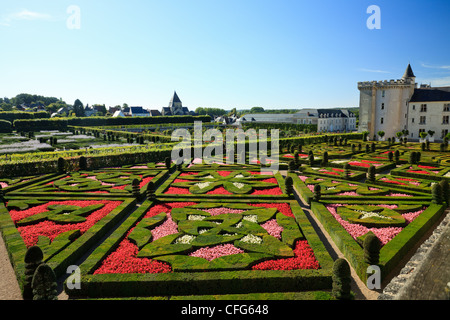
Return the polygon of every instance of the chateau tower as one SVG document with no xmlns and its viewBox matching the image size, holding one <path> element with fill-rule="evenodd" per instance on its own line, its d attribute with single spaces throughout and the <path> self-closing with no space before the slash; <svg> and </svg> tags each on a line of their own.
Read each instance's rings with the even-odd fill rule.
<svg viewBox="0 0 450 320">
<path fill-rule="evenodd" d="M 396 132 L 407 129 L 408 119 L 408 103 L 413 94 L 416 87 L 415 76 L 409 63 L 402 78 L 397 80 L 372 81 L 358 82 L 358 88 L 360 92 L 359 117 L 359 132 L 368 131 L 370 139 L 380 131 L 385 131 L 385 137 L 395 137 Z"/>
</svg>

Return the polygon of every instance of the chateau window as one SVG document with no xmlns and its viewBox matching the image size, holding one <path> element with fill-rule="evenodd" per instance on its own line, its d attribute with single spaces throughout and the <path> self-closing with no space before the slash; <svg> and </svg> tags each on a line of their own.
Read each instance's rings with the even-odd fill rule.
<svg viewBox="0 0 450 320">
<path fill-rule="evenodd" d="M 447 115 L 448 116 L 443 116 L 443 120 L 442 124 L 449 124 L 449 116 Z"/>
<path fill-rule="evenodd" d="M 426 124 L 426 116 L 420 116 L 419 124 L 421 125 Z"/>
<path fill-rule="evenodd" d="M 448 133 L 448 129 L 443 129 L 441 133 L 441 138 L 444 138 Z"/>
<path fill-rule="evenodd" d="M 385 104 L 383 103 L 381 103 L 381 110 L 384 110 Z"/>
<path fill-rule="evenodd" d="M 427 112 L 427 104 L 422 104 L 421 107 L 420 112 Z"/>
<path fill-rule="evenodd" d="M 449 112 L 450 110 L 450 103 L 448 104 L 444 104 L 443 112 L 444 111 L 445 112 Z"/>
<path fill-rule="evenodd" d="M 381 124 L 385 123 L 384 122 L 384 118 L 381 118 Z"/>
<path fill-rule="evenodd" d="M 412 109 L 415 110 L 415 105 L 414 106 L 413 104 Z"/>
<path fill-rule="evenodd" d="M 420 134 L 421 132 L 425 132 L 425 129 L 419 129 L 419 134 L 418 135 L 420 138 Z"/>
<path fill-rule="evenodd" d="M 385 90 L 382 90 L 382 97 L 385 97 Z"/>
<path fill-rule="evenodd" d="M 414 118 L 411 118 L 411 122 L 414 123 Z"/>
</svg>

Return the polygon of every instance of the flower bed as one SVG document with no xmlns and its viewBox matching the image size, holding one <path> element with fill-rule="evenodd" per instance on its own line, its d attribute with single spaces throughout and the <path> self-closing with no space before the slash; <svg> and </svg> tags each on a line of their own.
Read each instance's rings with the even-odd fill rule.
<svg viewBox="0 0 450 320">
<path fill-rule="evenodd" d="M 366 272 L 368 265 L 365 261 L 362 245 L 365 237 L 370 233 L 376 234 L 382 245 L 379 262 L 382 273 L 382 279 L 390 273 L 423 235 L 439 218 L 445 212 L 445 206 L 433 204 L 429 202 L 411 202 L 405 200 L 396 202 L 380 201 L 376 203 L 365 201 L 340 202 L 326 201 L 322 203 L 312 201 L 312 210 L 338 246 L 344 253 L 346 257 L 362 280 L 366 281 L 368 275 Z"/>
<path fill-rule="evenodd" d="M 167 170 L 158 171 L 156 170 L 146 170 L 141 168 L 139 169 L 113 169 L 93 171 L 85 171 L 73 172 L 55 177 L 52 175 L 47 179 L 17 190 L 13 194 L 40 194 L 38 195 L 61 193 L 82 193 L 89 196 L 95 196 L 100 193 L 110 196 L 130 196 L 132 192 L 132 182 L 135 178 L 139 180 L 139 188 L 142 195 L 145 191 L 148 184 L 151 180 L 154 184 L 158 185 L 162 178 L 167 174 Z"/>
<path fill-rule="evenodd" d="M 389 175 L 381 175 L 376 178 L 375 184 L 380 185 L 391 187 L 393 186 L 400 189 L 413 190 L 425 192 L 431 192 L 431 187 L 436 181 L 422 179 L 416 178 L 411 178 Z"/>
<path fill-rule="evenodd" d="M 272 285 L 278 292 L 277 284 L 286 283 L 282 290 L 290 290 L 295 282 L 292 277 L 312 277 L 318 281 L 315 285 L 328 287 L 332 261 L 303 212 L 295 201 L 251 202 L 247 200 L 222 203 L 182 200 L 176 201 L 169 199 L 153 204 L 147 201 L 126 220 L 80 267 L 84 273 L 81 291 L 65 289 L 70 295 L 80 295 L 87 289 L 92 295 L 103 286 L 116 286 L 122 290 L 114 290 L 113 295 L 165 294 L 166 289 L 172 294 L 182 293 L 197 294 L 201 292 L 211 293 L 219 290 L 236 291 L 233 279 L 238 279 L 241 284 L 238 290 L 248 290 L 266 292 Z M 179 286 L 175 284 L 180 277 L 191 280 L 192 286 Z M 284 269 L 295 273 L 281 273 Z M 135 285 L 132 290 L 128 288 L 131 284 Z M 139 283 L 135 281 L 139 273 Z M 251 288 L 246 284 L 252 282 Z M 158 282 L 158 286 L 150 285 Z M 222 285 L 208 285 L 214 283 Z"/>
<path fill-rule="evenodd" d="M 410 223 L 427 208 L 421 205 L 413 205 L 409 207 L 403 206 L 399 206 L 395 204 L 390 205 L 386 204 L 382 205 L 359 205 L 337 204 L 327 204 L 326 207 L 334 217 L 355 240 L 362 238 L 369 232 L 375 234 L 380 240 L 382 245 L 384 245 L 394 238 L 399 233 Z"/>
<path fill-rule="evenodd" d="M 205 195 L 251 196 L 285 196 L 280 185 L 284 181 L 279 173 L 274 174 L 269 171 L 265 172 L 244 170 L 222 170 L 218 171 L 210 170 L 204 170 L 202 171 L 197 171 L 175 172 L 156 192 L 165 196 L 176 195 L 188 195 L 192 196 Z"/>
<path fill-rule="evenodd" d="M 28 198 L 10 197 L 7 202 L 7 207 L 0 205 L 0 226 L 6 246 L 10 254 L 16 273 L 20 280 L 24 270 L 24 256 L 27 248 L 37 245 L 41 248 L 44 254 L 44 261 L 50 264 L 58 276 L 64 273 L 66 267 L 78 259 L 135 205 L 135 199 L 93 200 L 74 199 L 70 200 L 64 199 L 36 198 L 32 199 Z"/>
<path fill-rule="evenodd" d="M 434 165 L 416 165 L 406 164 L 402 166 L 395 169 L 391 170 L 391 175 L 396 176 L 402 176 L 406 177 L 422 179 L 431 180 L 435 180 L 450 179 L 450 167 Z"/>
<path fill-rule="evenodd" d="M 348 176 L 346 172 L 343 168 L 329 167 L 318 167 L 302 166 L 301 169 L 302 175 L 315 175 L 327 177 L 335 177 L 333 178 L 352 180 L 352 181 L 359 180 L 365 177 L 365 173 L 355 170 L 348 170 Z"/>
<path fill-rule="evenodd" d="M 402 189 L 391 186 L 384 186 L 372 185 L 356 182 L 350 182 L 342 180 L 328 178 L 316 175 L 304 175 L 294 176 L 298 178 L 297 183 L 298 190 L 300 191 L 301 195 L 306 201 L 310 202 L 313 197 L 314 187 L 318 183 L 321 187 L 321 199 L 331 200 L 332 199 L 336 200 L 339 199 L 359 199 L 363 197 L 371 199 L 377 199 L 381 200 L 410 198 L 411 201 L 420 201 L 432 199 L 429 193 L 409 190 Z"/>
</svg>

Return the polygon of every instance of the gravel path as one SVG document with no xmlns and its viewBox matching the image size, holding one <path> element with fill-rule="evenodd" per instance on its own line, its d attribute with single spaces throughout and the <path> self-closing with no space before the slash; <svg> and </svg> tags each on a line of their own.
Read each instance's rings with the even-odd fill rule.
<svg viewBox="0 0 450 320">
<path fill-rule="evenodd" d="M 17 281 L 16 276 L 10 262 L 4 242 L 2 236 L 0 236 L 0 300 L 22 300 L 20 289 Z"/>
</svg>

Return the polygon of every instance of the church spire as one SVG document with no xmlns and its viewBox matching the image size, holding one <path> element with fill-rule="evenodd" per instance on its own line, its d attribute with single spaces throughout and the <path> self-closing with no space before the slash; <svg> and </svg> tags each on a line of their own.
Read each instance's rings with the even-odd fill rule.
<svg viewBox="0 0 450 320">
<path fill-rule="evenodd" d="M 414 77 L 415 79 L 415 76 L 409 63 L 407 67 L 407 68 L 402 78 L 404 79 L 408 78 L 412 78 Z"/>
<path fill-rule="evenodd" d="M 177 103 L 181 103 L 181 101 L 178 96 L 175 90 L 174 93 L 172 100 L 171 101 L 171 102 L 175 103 L 179 102 Z"/>
</svg>

